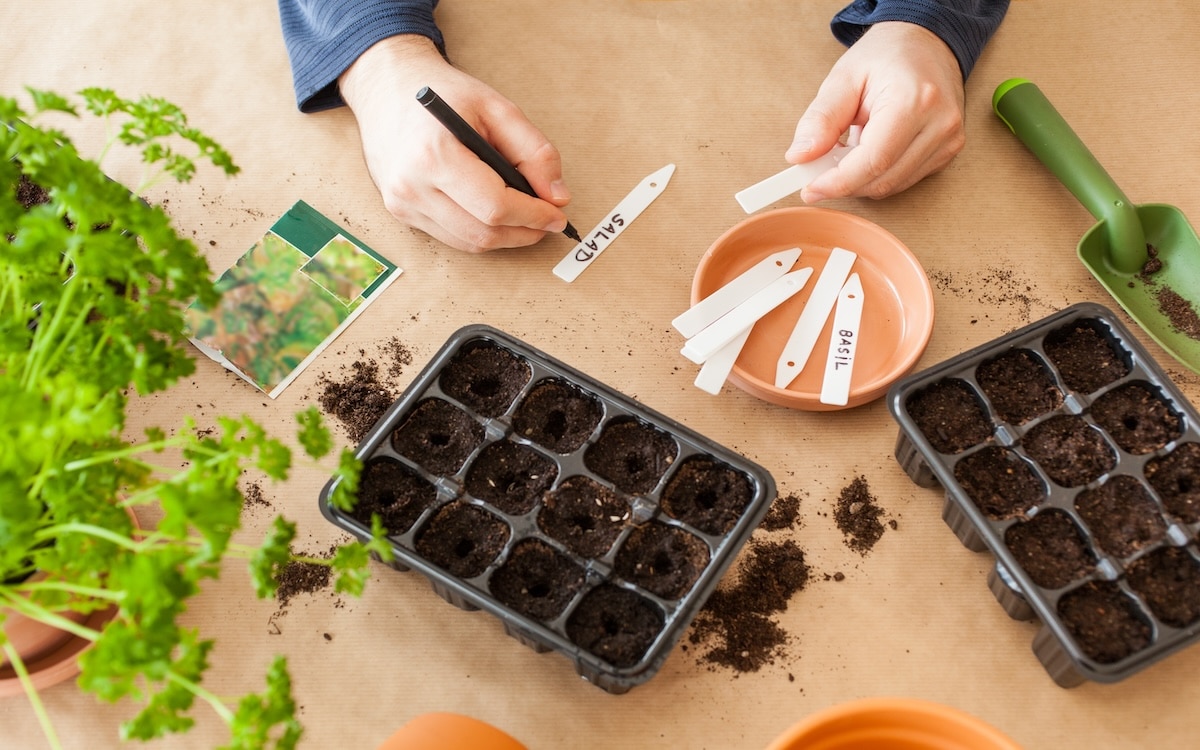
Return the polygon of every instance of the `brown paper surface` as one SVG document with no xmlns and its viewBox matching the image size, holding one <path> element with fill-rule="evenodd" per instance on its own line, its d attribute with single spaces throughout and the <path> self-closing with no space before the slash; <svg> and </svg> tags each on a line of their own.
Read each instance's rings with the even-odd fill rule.
<svg viewBox="0 0 1200 750">
<path fill-rule="evenodd" d="M 207 687 L 224 696 L 256 690 L 274 654 L 287 655 L 308 747 L 372 748 L 408 719 L 428 711 L 458 711 L 497 724 L 532 748 L 761 748 L 790 725 L 819 709 L 864 696 L 909 696 L 943 702 L 981 717 L 1029 748 L 1180 747 L 1194 739 L 1200 650 L 1186 650 L 1118 684 L 1058 688 L 1030 650 L 1037 625 L 1008 619 L 985 585 L 992 557 L 966 550 L 941 520 L 942 492 L 916 487 L 892 457 L 897 429 L 882 400 L 847 412 L 809 413 L 772 406 L 729 387 L 715 398 L 691 386 L 697 368 L 683 358 L 669 321 L 687 306 L 695 263 L 714 238 L 744 217 L 732 194 L 779 170 L 796 121 L 841 49 L 827 28 L 842 0 L 665 0 L 441 2 L 438 13 L 454 61 L 512 98 L 559 146 L 574 199 L 567 214 L 586 232 L 644 176 L 670 162 L 678 168 L 666 192 L 572 285 L 550 274 L 570 242 L 552 235 L 530 249 L 469 257 L 397 224 L 385 211 L 363 164 L 351 113 L 298 114 L 274 3 L 213 0 L 204 3 L 43 1 L 10 6 L 0 56 L 0 91 L 14 95 L 25 85 L 69 91 L 92 85 L 167 97 L 234 154 L 244 173 L 230 180 L 204 169 L 190 185 L 160 184 L 147 198 L 166 203 L 181 230 L 204 248 L 214 269 L 227 268 L 294 200 L 304 199 L 402 267 L 404 275 L 274 403 L 205 359 L 191 380 L 134 406 L 135 419 L 171 427 L 190 414 L 203 426 L 222 414 L 249 413 L 286 436 L 293 412 L 317 400 L 321 374 L 333 375 L 395 335 L 415 354 L 396 384 L 403 387 L 455 329 L 479 321 L 501 328 L 767 467 L 783 494 L 801 498 L 801 524 L 776 538 L 792 538 L 804 549 L 815 578 L 776 619 L 791 638 L 776 663 L 744 675 L 700 662 L 695 649 L 676 649 L 655 678 L 623 696 L 609 695 L 579 679 L 567 658 L 523 647 L 489 615 L 460 611 L 437 596 L 424 578 L 379 567 L 361 600 L 321 592 L 299 595 L 285 607 L 255 598 L 240 564 L 209 584 L 186 618 L 218 642 Z M 878 223 L 909 245 L 933 280 L 937 324 L 920 366 L 930 365 L 1081 300 L 1116 306 L 1075 257 L 1075 245 L 1094 220 L 990 112 L 994 86 L 1013 75 L 1037 81 L 1134 202 L 1166 202 L 1200 218 L 1200 166 L 1194 128 L 1200 109 L 1193 72 L 1200 68 L 1200 8 L 1184 0 L 1072 2 L 1016 0 L 967 85 L 968 146 L 949 169 L 895 198 L 828 204 Z M 249 507 L 244 535 L 257 539 L 277 510 L 300 524 L 299 547 L 315 552 L 344 537 L 319 514 L 316 499 L 329 467 L 304 467 L 282 485 L 263 488 L 271 508 Z M 103 706 L 68 683 L 46 690 L 44 699 L 66 748 L 112 746 L 131 705 Z M 839 492 L 860 475 L 895 524 L 866 556 L 848 549 L 831 516 Z M 0 747 L 39 747 L 44 743 L 30 705 L 21 697 L 0 701 Z M 201 705 L 195 731 L 154 746 L 211 748 L 228 740 L 223 725 Z M 1192 400 L 1200 395 L 1200 381 L 1142 338 Z M 137 182 L 141 165 L 121 155 L 105 165 L 118 180 Z M 101 133 L 67 122 L 84 150 L 100 145 Z"/>
</svg>

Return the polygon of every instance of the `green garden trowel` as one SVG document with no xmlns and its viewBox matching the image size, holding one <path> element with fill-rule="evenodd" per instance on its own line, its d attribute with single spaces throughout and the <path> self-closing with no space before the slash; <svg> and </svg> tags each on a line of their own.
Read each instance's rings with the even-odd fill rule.
<svg viewBox="0 0 1200 750">
<path fill-rule="evenodd" d="M 1037 86 L 1024 78 L 1012 78 L 999 85 L 993 95 L 993 109 L 1011 130 L 1098 221 L 1078 242 L 1077 254 L 1092 274 L 1141 328 L 1170 354 L 1191 369 L 1200 373 L 1200 321 L 1196 308 L 1200 298 L 1200 239 L 1180 210 L 1166 203 L 1133 205 Z"/>
</svg>

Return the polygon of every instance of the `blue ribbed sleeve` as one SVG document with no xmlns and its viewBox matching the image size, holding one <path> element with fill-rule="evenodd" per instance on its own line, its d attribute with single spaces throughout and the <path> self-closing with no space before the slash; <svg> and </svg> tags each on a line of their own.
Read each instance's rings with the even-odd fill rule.
<svg viewBox="0 0 1200 750">
<path fill-rule="evenodd" d="M 901 21 L 913 23 L 928 29 L 941 38 L 956 55 L 965 82 L 984 48 L 1004 18 L 1009 5 L 1009 0 L 856 0 L 834 16 L 831 26 L 834 36 L 844 44 L 851 45 L 873 24 L 886 21 Z"/>
<path fill-rule="evenodd" d="M 433 17 L 438 0 L 278 0 L 283 35 L 289 57 L 298 107 L 304 112 L 314 112 L 341 106 L 344 102 L 337 88 L 337 79 L 366 49 L 384 38 L 401 34 L 416 34 L 429 37 L 444 54 L 444 41 Z"/>
</svg>

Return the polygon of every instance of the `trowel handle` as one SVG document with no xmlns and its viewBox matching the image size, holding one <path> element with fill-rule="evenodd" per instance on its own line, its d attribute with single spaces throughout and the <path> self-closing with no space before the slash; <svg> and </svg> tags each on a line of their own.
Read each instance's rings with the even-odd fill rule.
<svg viewBox="0 0 1200 750">
<path fill-rule="evenodd" d="M 1024 78 L 1012 78 L 1000 84 L 994 92 L 992 102 L 995 113 L 1030 150 L 1062 183 L 1095 218 L 1105 223 L 1114 265 L 1124 272 L 1137 272 L 1146 260 L 1145 234 L 1135 207 L 1036 85 Z"/>
</svg>

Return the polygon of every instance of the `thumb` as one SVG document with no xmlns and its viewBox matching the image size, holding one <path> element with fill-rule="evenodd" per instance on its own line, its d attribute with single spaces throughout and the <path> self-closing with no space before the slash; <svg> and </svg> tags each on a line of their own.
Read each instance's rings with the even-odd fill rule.
<svg viewBox="0 0 1200 750">
<path fill-rule="evenodd" d="M 797 123 L 793 139 L 785 154 L 785 160 L 795 164 L 804 163 L 825 154 L 838 142 L 841 135 L 853 122 L 858 106 L 858 99 L 850 89 L 842 88 L 840 93 L 829 93 L 835 90 L 827 80 Z"/>
</svg>

